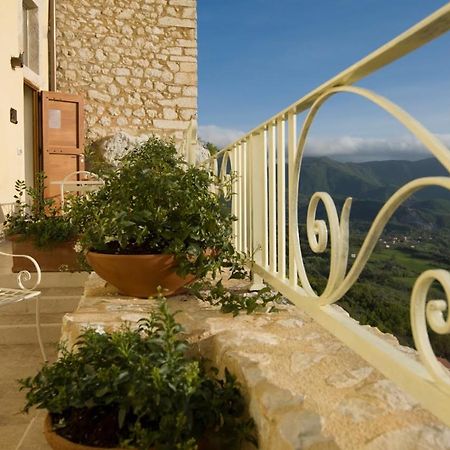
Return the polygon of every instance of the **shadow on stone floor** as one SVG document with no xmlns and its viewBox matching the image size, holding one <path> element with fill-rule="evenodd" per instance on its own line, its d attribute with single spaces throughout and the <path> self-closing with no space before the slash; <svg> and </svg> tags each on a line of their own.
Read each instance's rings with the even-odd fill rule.
<svg viewBox="0 0 450 450">
<path fill-rule="evenodd" d="M 28 414 L 21 413 L 25 400 L 25 393 L 19 391 L 17 379 L 35 374 L 43 364 L 37 344 L 28 344 L 24 345 L 0 345 L 0 400 L 1 404 L 0 415 L 0 449 L 5 450 L 46 450 L 50 449 L 45 440 L 42 430 L 45 412 L 33 410 Z M 54 361 L 56 357 L 56 346 L 52 344 L 47 344 L 46 349 L 50 361 Z"/>
</svg>

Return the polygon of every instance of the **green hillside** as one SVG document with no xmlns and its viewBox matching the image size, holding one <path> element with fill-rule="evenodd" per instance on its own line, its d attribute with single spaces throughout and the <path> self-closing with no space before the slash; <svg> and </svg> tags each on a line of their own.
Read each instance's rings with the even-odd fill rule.
<svg viewBox="0 0 450 450">
<path fill-rule="evenodd" d="M 398 160 L 365 162 L 366 163 L 344 163 L 335 161 L 329 158 L 305 158 L 302 164 L 300 192 L 307 196 L 321 189 L 338 197 L 349 196 L 362 200 L 366 199 L 384 201 L 396 190 L 407 182 L 417 178 L 433 176 L 447 176 L 448 174 L 444 167 L 434 158 L 430 158 L 418 161 L 402 161 Z M 436 188 L 427 188 L 423 192 L 416 194 L 415 198 L 420 199 L 441 198 L 450 199 L 449 193 L 442 189 Z"/>
<path fill-rule="evenodd" d="M 338 303 L 362 324 L 368 324 L 395 335 L 403 345 L 414 346 L 409 316 L 411 290 L 418 276 L 428 269 L 450 269 L 450 255 L 448 248 L 450 237 L 450 193 L 439 188 L 427 188 L 401 205 L 383 233 L 368 263 L 358 281 Z M 301 176 L 299 214 L 301 246 L 305 264 L 313 287 L 319 292 L 324 289 L 329 269 L 329 251 L 317 255 L 312 253 L 307 243 L 305 225 L 306 211 L 311 195 L 318 191 L 326 191 L 331 195 L 339 210 L 347 196 L 354 197 L 351 211 L 349 268 L 353 263 L 371 223 L 390 195 L 410 180 L 430 176 L 449 176 L 445 169 L 433 158 L 415 162 L 405 161 L 389 161 L 358 163 L 341 163 L 328 158 L 306 158 L 303 163 Z M 436 354 L 450 361 L 450 336 L 430 332 L 431 343 Z M 431 294 L 433 298 L 445 298 L 442 288 L 435 282 Z M 319 208 L 317 216 L 326 219 L 324 211 Z"/>
<path fill-rule="evenodd" d="M 379 161 L 360 163 L 344 163 L 335 161 L 329 158 L 305 158 L 302 165 L 300 188 L 300 198 L 299 213 L 301 218 L 305 216 L 308 203 L 312 194 L 318 191 L 329 192 L 340 209 L 346 197 L 353 197 L 353 203 L 351 217 L 352 222 L 372 222 L 374 218 L 385 202 L 393 193 L 406 183 L 417 178 L 436 176 L 447 176 L 446 171 L 436 159 L 430 158 L 418 161 Z M 404 227 L 408 229 L 412 227 L 422 227 L 426 229 L 432 229 L 449 226 L 450 222 L 450 191 L 437 187 L 428 187 L 417 193 L 405 202 L 399 209 L 390 223 L 390 227 Z"/>
</svg>

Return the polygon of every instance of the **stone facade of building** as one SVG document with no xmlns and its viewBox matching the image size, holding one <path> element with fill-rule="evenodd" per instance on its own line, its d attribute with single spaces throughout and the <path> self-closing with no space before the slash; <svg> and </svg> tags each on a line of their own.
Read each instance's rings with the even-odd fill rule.
<svg viewBox="0 0 450 450">
<path fill-rule="evenodd" d="M 94 140 L 123 131 L 133 135 L 155 134 L 173 137 L 178 141 L 182 139 L 184 130 L 197 112 L 197 50 L 196 27 L 196 0 L 99 0 L 95 2 L 88 0 L 58 0 L 56 16 L 57 36 L 57 91 L 84 95 L 86 103 L 86 133 L 89 140 Z"/>
</svg>

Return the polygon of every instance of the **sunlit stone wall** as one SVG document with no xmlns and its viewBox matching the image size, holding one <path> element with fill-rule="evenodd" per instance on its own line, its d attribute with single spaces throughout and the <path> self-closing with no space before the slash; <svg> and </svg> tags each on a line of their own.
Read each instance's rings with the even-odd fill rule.
<svg viewBox="0 0 450 450">
<path fill-rule="evenodd" d="M 88 138 L 93 140 L 123 131 L 135 135 L 155 133 L 173 137 L 179 141 L 183 136 L 183 131 L 197 111 L 197 50 L 196 27 L 196 0 L 67 0 L 57 0 L 57 91 L 82 94 L 86 101 L 86 124 Z"/>
<path fill-rule="evenodd" d="M 177 319 L 182 325 L 191 348 L 219 368 L 222 374 L 226 367 L 238 378 L 248 403 L 249 410 L 257 426 L 261 450 L 449 450 L 450 430 L 412 398 L 300 310 L 291 305 L 280 306 L 280 311 L 272 314 L 241 314 L 235 317 L 188 296 L 179 296 L 168 299 L 169 309 L 177 312 Z M 85 286 L 85 292 L 75 312 L 64 316 L 62 330 L 62 339 L 69 347 L 76 342 L 81 331 L 87 327 L 110 331 L 121 327 L 125 323 L 135 326 L 139 319 L 146 316 L 158 305 L 154 300 L 120 297 L 117 290 L 92 273 Z M 381 333 L 377 328 L 365 327 L 371 332 L 416 359 L 419 355 L 410 348 L 401 346 L 393 335 Z M 241 289 L 249 286 L 245 280 L 230 280 L 225 283 L 227 287 Z M 340 307 L 332 305 L 338 314 L 346 314 Z"/>
</svg>

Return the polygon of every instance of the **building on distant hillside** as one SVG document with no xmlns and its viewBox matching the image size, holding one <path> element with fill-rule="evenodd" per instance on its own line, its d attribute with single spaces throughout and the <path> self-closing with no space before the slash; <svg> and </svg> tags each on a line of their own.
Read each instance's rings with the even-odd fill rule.
<svg viewBox="0 0 450 450">
<path fill-rule="evenodd" d="M 1 49 L 0 78 L 4 90 L 0 103 L 0 134 L 2 138 L 2 149 L 0 153 L 0 203 L 12 202 L 14 180 L 24 179 L 31 184 L 35 173 L 44 169 L 51 180 L 61 179 L 64 174 L 84 168 L 84 139 L 95 140 L 121 131 L 132 135 L 157 134 L 172 137 L 179 142 L 190 121 L 197 114 L 197 67 L 196 0 L 100 0 L 93 2 L 86 0 L 3 0 L 0 22 Z"/>
</svg>

